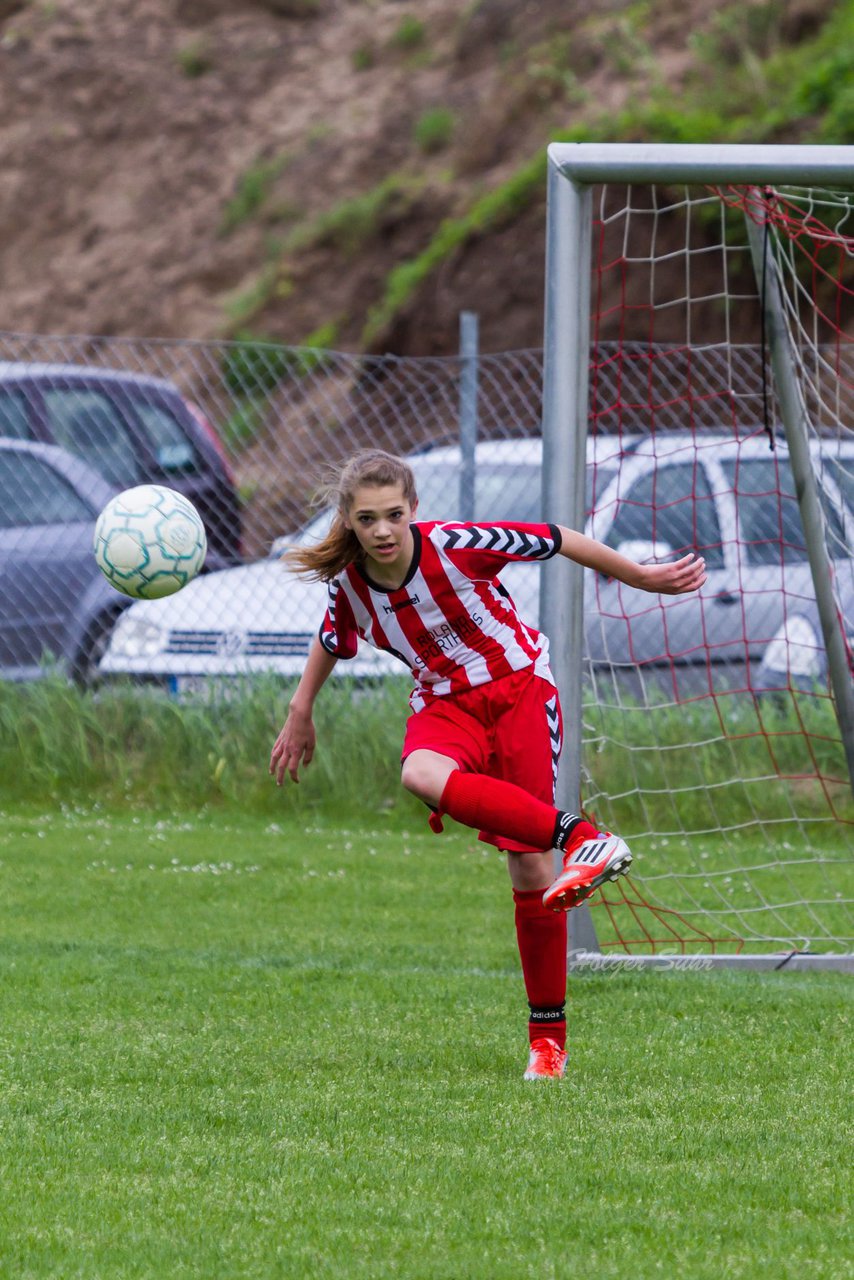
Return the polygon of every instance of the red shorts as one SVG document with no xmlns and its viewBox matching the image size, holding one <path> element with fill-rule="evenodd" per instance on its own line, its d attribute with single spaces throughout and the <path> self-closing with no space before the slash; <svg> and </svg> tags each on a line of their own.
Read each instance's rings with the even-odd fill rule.
<svg viewBox="0 0 854 1280">
<path fill-rule="evenodd" d="M 453 759 L 463 771 L 480 773 L 518 785 L 538 799 L 553 805 L 562 738 L 562 715 L 556 687 L 528 668 L 461 693 L 437 698 L 408 718 L 402 754 L 403 760 L 415 750 L 428 749 Z M 479 838 L 504 850 L 518 852 L 542 851 L 487 831 L 480 831 Z"/>
</svg>

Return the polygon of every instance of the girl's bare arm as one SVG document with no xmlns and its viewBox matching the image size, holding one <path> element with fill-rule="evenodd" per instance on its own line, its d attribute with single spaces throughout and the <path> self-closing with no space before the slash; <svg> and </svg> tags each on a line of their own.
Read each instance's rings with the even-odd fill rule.
<svg viewBox="0 0 854 1280">
<path fill-rule="evenodd" d="M 633 587 L 654 593 L 679 594 L 695 591 L 706 582 L 705 561 L 692 552 L 676 561 L 662 564 L 638 564 L 609 547 L 585 535 L 558 525 L 562 538 L 560 554 L 580 564 Z"/>
<path fill-rule="evenodd" d="M 312 715 L 315 698 L 334 668 L 338 659 L 326 651 L 316 636 L 312 643 L 306 665 L 288 709 L 287 717 L 272 749 L 269 770 L 276 779 L 277 785 L 282 785 L 286 771 L 294 782 L 299 782 L 299 764 L 308 765 L 313 757 L 316 741 L 316 735 Z"/>
</svg>

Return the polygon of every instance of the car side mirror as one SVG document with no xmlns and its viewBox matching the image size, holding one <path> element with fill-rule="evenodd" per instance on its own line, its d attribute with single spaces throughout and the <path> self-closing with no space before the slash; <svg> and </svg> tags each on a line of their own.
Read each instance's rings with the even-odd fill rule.
<svg viewBox="0 0 854 1280">
<path fill-rule="evenodd" d="M 160 467 L 165 473 L 172 473 L 194 469 L 194 459 L 192 449 L 188 443 L 173 444 L 161 446 L 157 451 L 157 460 Z"/>
</svg>

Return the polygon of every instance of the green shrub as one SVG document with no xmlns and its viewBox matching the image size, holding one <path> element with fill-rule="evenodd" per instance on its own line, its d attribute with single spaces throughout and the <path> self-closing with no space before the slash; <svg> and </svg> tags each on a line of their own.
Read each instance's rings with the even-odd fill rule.
<svg viewBox="0 0 854 1280">
<path fill-rule="evenodd" d="M 223 425 L 223 435 L 227 447 L 234 452 L 244 447 L 257 436 L 264 422 L 270 392 L 286 379 L 301 378 L 324 367 L 329 358 L 326 348 L 333 342 L 337 334 L 336 322 L 328 322 L 309 335 L 301 347 L 292 347 L 276 344 L 269 340 L 245 336 L 226 350 L 222 365 L 223 381 L 235 397 L 235 407 Z"/>
<path fill-rule="evenodd" d="M 359 71 L 364 71 L 374 67 L 376 60 L 376 53 L 372 44 L 368 43 L 364 43 L 354 50 L 351 56 L 351 60 L 354 70 Z"/>
<path fill-rule="evenodd" d="M 804 114 L 818 117 L 817 136 L 820 141 L 841 145 L 854 142 L 854 43 L 849 41 L 834 49 L 808 66 L 793 95 L 793 106 Z"/>
<path fill-rule="evenodd" d="M 226 302 L 225 307 L 232 325 L 236 328 L 249 322 L 268 301 L 275 295 L 283 296 L 283 291 L 287 286 L 287 281 L 283 277 L 278 261 L 272 259 L 261 271 L 257 277 L 247 288 L 236 294 Z"/>
<path fill-rule="evenodd" d="M 455 126 L 455 117 L 453 112 L 445 108 L 437 107 L 426 110 L 417 121 L 414 131 L 414 139 L 420 150 L 426 154 L 433 154 L 444 149 L 451 141 Z"/>
<path fill-rule="evenodd" d="M 404 15 L 391 38 L 391 44 L 395 47 L 402 50 L 412 50 L 421 47 L 424 43 L 426 36 L 426 28 L 423 22 L 411 15 Z"/>
<path fill-rule="evenodd" d="M 383 179 L 366 193 L 347 197 L 309 222 L 294 229 L 284 241 L 281 251 L 283 255 L 298 253 L 307 248 L 325 245 L 337 248 L 346 253 L 351 253 L 377 233 L 383 216 L 389 208 L 407 204 L 422 187 L 422 179 L 394 173 Z"/>
<path fill-rule="evenodd" d="M 263 423 L 263 405 L 258 398 L 246 398 L 237 403 L 233 410 L 224 421 L 222 425 L 223 442 L 230 454 L 236 454 L 248 445 L 258 434 Z"/>
<path fill-rule="evenodd" d="M 339 324 L 335 321 L 330 321 L 321 325 L 300 342 L 298 353 L 301 359 L 301 368 L 303 373 L 311 372 L 327 363 L 329 350 L 333 347 L 338 336 Z"/>
<path fill-rule="evenodd" d="M 503 184 L 475 201 L 470 210 L 458 218 L 444 220 L 420 255 L 394 267 L 387 277 L 384 296 L 369 312 L 361 337 L 363 346 L 370 346 L 435 269 L 458 247 L 466 242 L 468 238 L 487 229 L 504 225 L 545 193 L 546 151 L 540 150 Z M 559 136 L 561 140 L 581 141 L 590 139 L 585 130 L 574 130 Z"/>
<path fill-rule="evenodd" d="M 273 389 L 292 369 L 293 363 L 288 349 L 274 343 L 270 340 L 246 334 L 238 337 L 238 341 L 227 348 L 223 358 L 222 370 L 224 383 L 236 396 L 253 396 Z"/>
<path fill-rule="evenodd" d="M 688 44 L 701 61 L 716 67 L 724 75 L 730 73 L 733 66 L 752 59 L 768 59 L 779 46 L 781 11 L 783 7 L 779 0 L 772 0 L 764 5 L 732 5 L 714 14 L 705 30 L 698 30 L 689 36 Z"/>
<path fill-rule="evenodd" d="M 178 65 L 185 75 L 191 78 L 197 78 L 205 74 L 212 69 L 213 64 L 206 41 L 200 38 L 191 41 L 177 49 L 175 56 Z"/>
<path fill-rule="evenodd" d="M 263 206 L 276 179 L 281 173 L 289 159 L 285 154 L 268 161 L 258 161 L 240 177 L 234 196 L 225 207 L 220 227 L 220 234 L 226 234 L 252 217 Z"/>
</svg>

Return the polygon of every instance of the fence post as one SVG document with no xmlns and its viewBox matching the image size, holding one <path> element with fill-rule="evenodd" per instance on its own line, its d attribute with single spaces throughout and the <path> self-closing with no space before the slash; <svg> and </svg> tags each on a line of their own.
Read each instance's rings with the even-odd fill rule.
<svg viewBox="0 0 854 1280">
<path fill-rule="evenodd" d="M 475 453 L 478 431 L 478 370 L 479 348 L 479 322 L 477 313 L 465 311 L 460 314 L 460 359 L 461 363 L 459 397 L 459 432 L 461 456 L 461 464 L 459 486 L 459 501 L 460 519 L 470 521 L 475 519 Z"/>
</svg>

